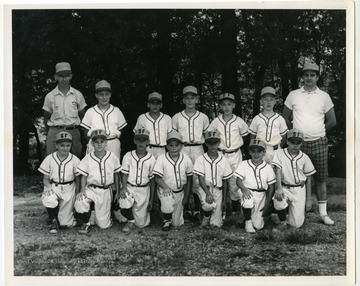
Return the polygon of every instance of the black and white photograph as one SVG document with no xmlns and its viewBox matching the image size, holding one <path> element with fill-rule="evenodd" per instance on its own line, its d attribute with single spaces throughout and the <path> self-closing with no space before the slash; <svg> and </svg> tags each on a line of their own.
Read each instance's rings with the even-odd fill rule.
<svg viewBox="0 0 360 286">
<path fill-rule="evenodd" d="M 295 2 L 263 2 L 204 3 L 80 4 L 4 5 L 4 174 L 4 283 L 17 285 L 44 284 L 202 285 L 279 284 L 349 285 L 355 283 L 355 112 L 355 6 L 353 1 Z"/>
</svg>

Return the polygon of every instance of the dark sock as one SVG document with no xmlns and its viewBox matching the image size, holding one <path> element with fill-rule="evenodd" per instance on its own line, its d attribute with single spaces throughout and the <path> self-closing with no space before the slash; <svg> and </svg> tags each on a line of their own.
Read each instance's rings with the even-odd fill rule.
<svg viewBox="0 0 360 286">
<path fill-rule="evenodd" d="M 194 195 L 194 211 L 200 211 L 200 204 L 201 206 L 200 200 L 198 196 L 199 195 L 194 194 L 193 197 Z"/>
<path fill-rule="evenodd" d="M 282 209 L 284 210 L 278 210 L 277 213 L 280 220 L 281 221 L 285 221 L 286 219 L 286 209 Z"/>
<path fill-rule="evenodd" d="M 80 219 L 82 220 L 84 224 L 88 223 L 91 215 L 91 209 L 89 212 L 85 213 L 79 214 Z"/>
<path fill-rule="evenodd" d="M 58 211 L 57 207 L 53 208 L 46 208 L 48 213 L 49 218 L 52 220 L 56 218 L 57 216 L 57 209 Z"/>
<path fill-rule="evenodd" d="M 252 209 L 248 208 L 242 208 L 243 210 L 243 212 L 245 220 L 251 220 L 251 215 Z"/>
<path fill-rule="evenodd" d="M 232 201 L 232 212 L 239 212 L 240 208 L 240 206 L 239 201 L 233 201 L 232 199 L 231 203 Z"/>
<path fill-rule="evenodd" d="M 203 209 L 203 213 L 204 217 L 210 217 L 212 213 L 212 211 L 204 211 Z"/>
<path fill-rule="evenodd" d="M 130 221 L 133 220 L 134 220 L 133 212 L 132 210 L 132 206 L 131 208 L 123 209 L 121 209 L 121 214 Z"/>
<path fill-rule="evenodd" d="M 164 220 L 172 220 L 172 213 L 163 213 Z"/>
</svg>

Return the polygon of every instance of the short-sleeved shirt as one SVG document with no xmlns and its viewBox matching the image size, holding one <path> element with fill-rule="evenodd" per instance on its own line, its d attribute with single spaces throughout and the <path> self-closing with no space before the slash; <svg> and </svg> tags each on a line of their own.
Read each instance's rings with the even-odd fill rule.
<svg viewBox="0 0 360 286">
<path fill-rule="evenodd" d="M 91 132 L 97 129 L 101 129 L 105 130 L 108 139 L 119 138 L 121 133 L 120 130 L 124 128 L 127 124 L 123 114 L 120 109 L 110 104 L 109 108 L 107 110 L 103 111 L 96 105 L 87 110 L 82 121 L 80 125 L 85 128 L 89 130 L 87 135 L 90 136 Z"/>
<path fill-rule="evenodd" d="M 149 137 L 149 143 L 153 145 L 162 146 L 166 146 L 167 133 L 169 133 L 172 129 L 172 121 L 170 116 L 160 112 L 159 118 L 155 119 L 151 117 L 149 112 L 146 113 L 142 114 L 138 117 L 137 122 L 134 128 L 134 131 L 138 129 L 143 128 L 150 132 Z"/>
<path fill-rule="evenodd" d="M 262 112 L 254 117 L 250 125 L 249 129 L 249 133 L 255 135 L 257 139 L 263 140 L 267 145 L 272 146 L 278 145 L 281 141 L 282 137 L 288 132 L 288 129 L 284 118 L 280 115 L 276 113 L 270 117 L 265 116 Z"/>
<path fill-rule="evenodd" d="M 286 184 L 293 185 L 300 184 L 301 182 L 306 180 L 307 176 L 310 176 L 316 172 L 315 168 L 310 159 L 306 154 L 299 150 L 299 155 L 293 156 L 288 152 L 288 148 L 284 149 L 278 149 L 275 153 L 272 164 L 277 167 L 281 169 L 282 178 L 282 182 Z"/>
<path fill-rule="evenodd" d="M 100 159 L 95 156 L 94 152 L 87 154 L 81 161 L 78 167 L 78 172 L 82 175 L 87 176 L 87 184 L 92 184 L 100 186 L 105 186 L 110 185 L 114 183 L 114 173 L 117 173 L 121 171 L 121 167 L 120 162 L 117 156 L 113 152 L 106 151 L 105 155 Z"/>
<path fill-rule="evenodd" d="M 136 154 L 136 150 L 132 150 L 134 151 L 127 152 L 124 157 L 122 163 L 122 168 L 121 172 L 128 175 L 128 183 L 139 186 L 143 185 L 147 185 L 153 177 L 152 172 L 155 165 L 156 160 L 154 156 L 149 153 L 141 158 Z"/>
<path fill-rule="evenodd" d="M 208 129 L 209 125 L 209 121 L 208 117 L 204 113 L 197 111 L 190 118 L 186 113 L 184 109 L 183 111 L 178 113 L 173 116 L 172 121 L 172 125 L 173 129 L 179 132 L 182 137 L 184 143 L 203 144 L 205 140 L 204 139 L 203 133 Z"/>
<path fill-rule="evenodd" d="M 260 164 L 256 165 L 252 163 L 251 158 L 250 160 L 246 160 L 240 163 L 235 172 L 234 176 L 241 179 L 245 187 L 249 189 L 258 190 L 267 190 L 269 185 L 276 183 L 276 177 L 273 169 L 270 164 L 269 164 L 264 161 Z"/>
<path fill-rule="evenodd" d="M 193 171 L 193 165 L 191 159 L 186 155 L 182 153 L 179 154 L 179 159 L 175 162 L 170 156 L 168 152 L 159 156 L 154 167 L 153 172 L 154 175 L 157 175 L 163 179 L 165 183 L 171 190 L 176 191 L 181 191 L 186 183 L 187 181 L 187 176 L 191 176 Z"/>
<path fill-rule="evenodd" d="M 327 93 L 323 91 L 318 88 L 314 91 L 310 92 L 306 91 L 303 87 L 293 91 L 289 94 L 284 103 L 286 107 L 293 111 L 293 128 L 294 128 L 300 131 L 304 134 L 304 141 L 313 141 L 325 136 L 326 136 L 325 121 L 325 115 L 334 105 L 330 97 Z"/>
<path fill-rule="evenodd" d="M 77 113 L 82 110 L 86 107 L 86 103 L 82 93 L 74 88 L 70 87 L 70 89 L 66 95 L 63 95 L 57 87 L 47 94 L 44 101 L 43 109 L 51 114 L 49 121 L 47 122 L 48 126 L 57 126 L 80 125 L 80 119 Z"/>
<path fill-rule="evenodd" d="M 57 183 L 61 183 L 73 181 L 78 174 L 77 169 L 80 162 L 80 159 L 74 155 L 70 153 L 68 155 L 65 159 L 61 161 L 57 155 L 57 152 L 54 152 L 46 157 L 41 164 L 38 170 L 45 175 L 49 176 L 50 180 L 51 180 Z"/>
<path fill-rule="evenodd" d="M 241 147 L 244 143 L 242 137 L 248 135 L 248 127 L 244 120 L 239 117 L 235 115 L 227 122 L 224 119 L 222 114 L 214 119 L 211 123 L 209 127 L 209 131 L 218 131 L 220 135 L 220 139 L 221 139 L 219 147 L 221 150 L 232 151 Z"/>
<path fill-rule="evenodd" d="M 223 181 L 232 177 L 232 170 L 229 163 L 226 158 L 219 154 L 217 158 L 213 160 L 213 159 L 208 156 L 208 154 L 205 154 L 197 158 L 194 165 L 194 169 L 193 173 L 198 175 L 204 177 L 206 185 L 218 188 L 222 188 Z"/>
</svg>

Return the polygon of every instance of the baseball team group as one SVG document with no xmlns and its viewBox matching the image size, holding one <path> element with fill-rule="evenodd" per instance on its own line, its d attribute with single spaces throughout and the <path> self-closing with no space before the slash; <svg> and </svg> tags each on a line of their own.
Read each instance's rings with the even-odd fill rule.
<svg viewBox="0 0 360 286">
<path fill-rule="evenodd" d="M 161 112 L 163 95 L 155 91 L 148 95 L 148 111 L 139 116 L 133 130 L 133 141 L 136 147 L 121 158 L 121 133 L 127 123 L 121 110 L 110 103 L 112 92 L 111 84 L 104 79 L 95 84 L 96 105 L 86 110 L 86 103 L 82 93 L 71 86 L 72 72 L 70 64 L 64 61 L 55 65 L 56 87 L 46 95 L 43 105 L 47 155 L 38 169 L 43 175 L 44 190 L 41 201 L 47 210 L 51 234 L 56 234 L 62 229 L 79 226 L 78 233 L 87 234 L 94 225 L 102 229 L 111 228 L 114 219 L 119 220 L 123 233 L 129 233 L 135 228 L 144 228 L 150 224 L 150 213 L 154 206 L 159 207 L 163 231 L 168 231 L 173 227 L 178 227 L 191 220 L 199 223 L 200 227 L 222 227 L 228 200 L 235 218 L 242 210 L 246 233 L 253 233 L 263 228 L 267 217 L 272 213 L 278 216 L 276 229 L 283 230 L 289 227 L 298 228 L 304 224 L 306 211 L 311 209 L 311 189 L 314 185 L 319 208 L 319 221 L 327 225 L 335 224 L 327 212 L 328 143 L 326 135 L 336 124 L 334 106 L 329 95 L 317 87 L 320 74 L 319 66 L 314 63 L 306 62 L 303 67 L 301 77 L 303 86 L 290 92 L 285 101 L 282 116 L 274 111 L 277 95 L 274 87 L 266 86 L 261 91 L 261 112 L 253 118 L 249 127 L 243 119 L 233 113 L 236 98 L 230 93 L 220 94 L 218 104 L 222 114 L 210 121 L 208 116 L 196 109 L 200 97 L 195 86 L 183 87 L 183 103 L 186 107 L 172 117 Z M 87 140 L 86 154 L 81 160 L 82 148 L 80 128 Z M 246 145 L 250 160 L 243 160 L 241 147 Z"/>
</svg>

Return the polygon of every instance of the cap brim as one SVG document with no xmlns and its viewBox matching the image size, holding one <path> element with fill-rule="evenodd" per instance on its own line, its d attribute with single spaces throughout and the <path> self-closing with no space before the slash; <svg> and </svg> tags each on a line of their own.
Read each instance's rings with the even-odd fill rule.
<svg viewBox="0 0 360 286">
<path fill-rule="evenodd" d="M 70 139 L 59 139 L 55 141 L 55 143 L 68 142 L 72 143 L 72 140 Z"/>
<path fill-rule="evenodd" d="M 95 90 L 96 93 L 102 91 L 108 91 L 112 92 L 112 89 L 108 88 L 99 88 Z"/>
<path fill-rule="evenodd" d="M 144 138 L 145 139 L 149 139 L 149 136 L 145 135 L 134 135 L 134 139 L 139 139 Z"/>
<path fill-rule="evenodd" d="M 176 141 L 182 143 L 183 143 L 180 139 L 176 138 L 169 138 L 169 140 L 168 138 L 166 142 L 168 143 L 172 141 Z"/>
<path fill-rule="evenodd" d="M 300 144 L 303 140 L 303 138 L 297 137 L 290 137 L 286 139 L 290 141 L 290 142 L 294 141 L 295 142 L 300 142 Z"/>
<path fill-rule="evenodd" d="M 219 102 L 221 102 L 225 100 L 230 100 L 234 102 L 236 101 L 232 98 L 230 97 L 225 97 L 219 100 Z"/>
<path fill-rule="evenodd" d="M 210 139 L 205 139 L 205 143 L 211 144 L 216 143 L 220 143 L 221 140 L 218 138 L 208 138 Z"/>
<path fill-rule="evenodd" d="M 248 147 L 248 151 L 249 150 L 257 148 L 262 150 L 266 150 L 265 149 L 263 146 L 257 145 L 251 145 Z"/>
<path fill-rule="evenodd" d="M 96 135 L 92 137 L 91 140 L 93 141 L 99 138 L 106 139 L 107 137 L 103 135 Z"/>
<path fill-rule="evenodd" d="M 147 101 L 149 102 L 162 102 L 162 99 L 158 98 L 152 98 Z"/>
<path fill-rule="evenodd" d="M 277 95 L 275 94 L 270 93 L 266 93 L 262 95 L 261 94 L 261 98 L 267 96 L 277 97 Z"/>
</svg>

